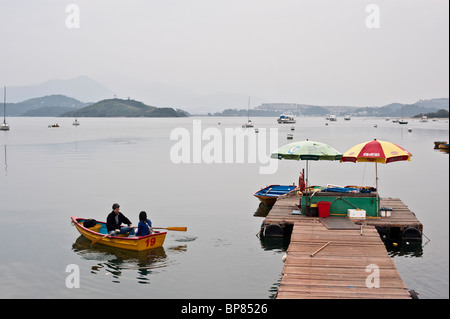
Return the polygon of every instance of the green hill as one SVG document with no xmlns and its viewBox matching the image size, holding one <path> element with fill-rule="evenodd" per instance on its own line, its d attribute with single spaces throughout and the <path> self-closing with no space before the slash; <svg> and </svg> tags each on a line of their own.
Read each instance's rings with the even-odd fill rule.
<svg viewBox="0 0 450 319">
<path fill-rule="evenodd" d="M 120 99 L 114 98 L 116 99 L 106 99 L 78 110 L 62 114 L 61 116 L 78 117 L 184 117 L 189 115 L 181 110 L 174 110 L 173 108 L 163 107 L 161 108 L 147 105 L 141 102 L 129 99 L 127 100 Z"/>
<path fill-rule="evenodd" d="M 36 98 L 28 99 L 28 100 L 16 103 L 7 103 L 7 116 L 58 116 L 61 114 L 70 110 L 77 109 L 93 103 L 84 103 L 72 98 L 59 94 L 55 94 Z"/>
</svg>

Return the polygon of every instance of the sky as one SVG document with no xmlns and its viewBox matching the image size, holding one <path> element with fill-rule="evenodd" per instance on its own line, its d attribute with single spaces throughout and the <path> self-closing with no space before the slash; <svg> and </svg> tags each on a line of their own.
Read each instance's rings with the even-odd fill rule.
<svg viewBox="0 0 450 319">
<path fill-rule="evenodd" d="M 17 86 L 38 84 L 51 79 L 68 79 L 82 75 L 90 77 L 113 91 L 145 91 L 147 86 L 157 83 L 195 94 L 211 94 L 217 92 L 226 92 L 258 97 L 267 101 L 322 105 L 379 106 L 394 102 L 413 103 L 421 99 L 449 97 L 449 0 L 214 0 L 0 0 L 0 84 Z"/>
</svg>

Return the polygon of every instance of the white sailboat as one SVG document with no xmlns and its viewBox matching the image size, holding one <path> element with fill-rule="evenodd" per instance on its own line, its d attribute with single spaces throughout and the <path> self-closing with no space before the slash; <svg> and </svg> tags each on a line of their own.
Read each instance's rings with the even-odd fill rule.
<svg viewBox="0 0 450 319">
<path fill-rule="evenodd" d="M 405 106 L 402 106 L 402 119 L 397 122 L 400 124 L 408 124 L 408 121 L 405 121 L 403 118 L 403 107 Z"/>
<path fill-rule="evenodd" d="M 252 122 L 249 118 L 249 110 L 250 102 L 250 98 L 249 96 L 248 103 L 248 118 L 247 123 L 243 124 L 242 127 L 245 128 L 250 128 L 254 126 Z"/>
<path fill-rule="evenodd" d="M 4 120 L 0 128 L 0 130 L 5 130 L 5 131 L 10 129 L 9 125 L 6 122 L 6 85 L 4 88 Z"/>
</svg>

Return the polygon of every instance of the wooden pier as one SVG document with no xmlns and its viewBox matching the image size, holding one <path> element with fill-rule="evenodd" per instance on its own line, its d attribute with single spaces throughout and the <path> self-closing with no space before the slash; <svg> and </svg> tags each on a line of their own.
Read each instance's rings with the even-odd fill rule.
<svg viewBox="0 0 450 319">
<path fill-rule="evenodd" d="M 335 217 L 323 218 L 292 214 L 292 210 L 298 210 L 297 206 L 299 197 L 293 196 L 278 199 L 264 221 L 263 226 L 278 225 L 285 229 L 292 229 L 290 244 L 287 250 L 280 286 L 276 298 L 281 299 L 334 299 L 338 298 L 375 299 L 410 299 L 411 295 L 388 254 L 382 239 L 380 229 L 394 229 L 403 230 L 412 228 L 422 232 L 423 227 L 412 212 L 398 199 L 387 198 L 381 200 L 382 206 L 392 208 L 391 217 L 369 218 L 353 222 L 344 217 Z M 339 222 L 335 228 L 327 223 L 334 218 L 343 222 L 341 227 Z"/>
</svg>

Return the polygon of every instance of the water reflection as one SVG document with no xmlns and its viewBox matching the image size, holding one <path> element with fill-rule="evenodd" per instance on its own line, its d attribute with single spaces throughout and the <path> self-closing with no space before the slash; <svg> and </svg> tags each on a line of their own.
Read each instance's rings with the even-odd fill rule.
<svg viewBox="0 0 450 319">
<path fill-rule="evenodd" d="M 449 154 L 449 149 L 435 148 L 434 149 L 434 150 L 445 154 Z"/>
<path fill-rule="evenodd" d="M 260 236 L 259 239 L 260 239 L 261 247 L 265 250 L 270 250 L 280 252 L 286 252 L 288 248 L 290 241 L 290 237 L 285 236 L 283 237 L 270 237 Z M 268 293 L 269 293 L 268 298 L 271 299 L 275 299 L 279 288 L 281 283 L 281 273 L 277 281 L 278 282 L 273 283 L 271 287 L 269 288 Z M 280 255 L 280 261 L 281 259 L 281 253 Z"/>
<path fill-rule="evenodd" d="M 268 298 L 271 299 L 275 299 L 276 297 L 281 284 L 281 275 L 280 275 L 276 283 L 273 284 L 269 289 L 269 294 Z"/>
<path fill-rule="evenodd" d="M 7 157 L 7 146 L 8 145 L 4 144 L 4 164 L 5 176 L 9 175 L 8 174 L 8 170 Z"/>
<path fill-rule="evenodd" d="M 389 256 L 393 257 L 395 256 L 418 257 L 423 257 L 423 250 L 422 241 L 416 241 L 400 240 L 398 241 L 385 241 L 385 245 L 388 252 Z"/>
<path fill-rule="evenodd" d="M 277 237 L 270 237 L 260 236 L 259 239 L 260 239 L 261 247 L 265 250 L 275 250 L 283 252 L 286 251 L 289 246 L 290 242 L 290 238 L 289 236 Z"/>
<path fill-rule="evenodd" d="M 136 279 L 139 284 L 150 284 L 150 276 L 164 270 L 170 263 L 164 248 L 162 247 L 139 252 L 115 248 L 103 245 L 91 245 L 91 241 L 80 235 L 72 246 L 72 250 L 78 254 L 82 258 L 86 260 L 93 260 L 99 262 L 91 267 L 91 274 L 102 274 L 108 276 L 112 276 L 112 282 L 116 283 L 120 283 L 121 278 L 124 274 L 124 271 L 134 270 L 137 272 Z M 177 245 L 167 249 L 174 252 L 183 252 L 187 251 L 187 245 Z"/>
<path fill-rule="evenodd" d="M 258 207 L 255 212 L 253 216 L 258 217 L 267 217 L 268 214 L 273 206 L 269 206 L 262 202 L 260 202 Z"/>
</svg>

